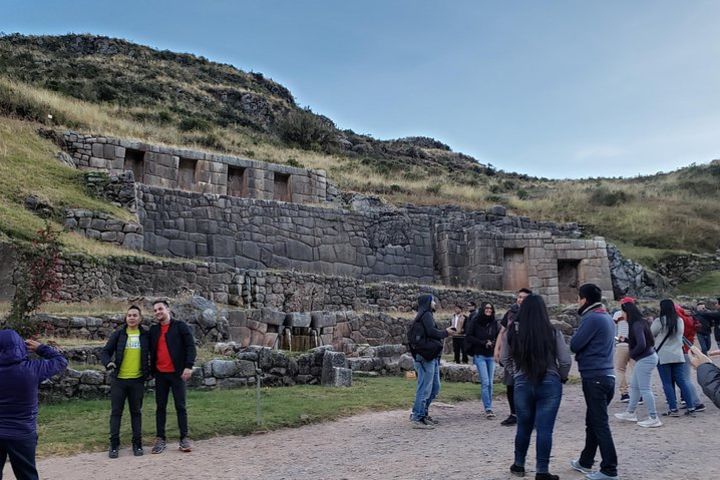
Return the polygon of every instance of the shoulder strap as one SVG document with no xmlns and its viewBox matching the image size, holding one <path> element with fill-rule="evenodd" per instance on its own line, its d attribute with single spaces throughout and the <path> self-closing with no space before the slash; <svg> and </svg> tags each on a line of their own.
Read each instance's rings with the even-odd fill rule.
<svg viewBox="0 0 720 480">
<path fill-rule="evenodd" d="M 670 333 L 668 330 L 668 332 L 665 336 L 660 344 L 656 349 L 655 347 L 655 352 L 658 353 L 664 344 L 667 339 L 668 339 Z"/>
</svg>

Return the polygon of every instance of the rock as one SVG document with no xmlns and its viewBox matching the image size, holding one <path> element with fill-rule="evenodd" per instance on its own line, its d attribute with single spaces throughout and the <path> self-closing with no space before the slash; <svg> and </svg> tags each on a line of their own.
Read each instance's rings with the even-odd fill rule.
<svg viewBox="0 0 720 480">
<path fill-rule="evenodd" d="M 571 335 L 575 332 L 573 326 L 566 322 L 553 319 L 551 319 L 551 324 L 565 335 Z"/>
<path fill-rule="evenodd" d="M 344 353 L 331 351 L 325 351 L 323 355 L 322 367 L 321 384 L 324 385 L 332 385 L 335 378 L 334 368 L 340 368 L 347 369 L 347 361 Z"/>
<path fill-rule="evenodd" d="M 86 370 L 81 373 L 80 380 L 80 384 L 91 385 L 102 385 L 105 381 L 105 377 L 103 373 L 99 371 L 95 370 Z"/>
<path fill-rule="evenodd" d="M 332 372 L 328 381 L 321 383 L 325 386 L 338 387 L 352 387 L 352 379 L 353 373 L 349 368 L 333 367 Z"/>
<path fill-rule="evenodd" d="M 219 378 L 226 378 L 231 377 L 237 374 L 238 370 L 238 366 L 236 361 L 230 360 L 222 360 L 216 359 L 209 362 L 212 376 Z"/>
<path fill-rule="evenodd" d="M 399 362 L 399 368 L 403 371 L 410 371 L 414 370 L 414 360 L 409 352 L 401 356 Z"/>
</svg>

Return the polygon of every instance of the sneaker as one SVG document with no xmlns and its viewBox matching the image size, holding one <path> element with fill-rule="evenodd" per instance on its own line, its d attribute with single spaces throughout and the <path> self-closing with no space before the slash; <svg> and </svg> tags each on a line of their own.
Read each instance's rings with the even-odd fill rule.
<svg viewBox="0 0 720 480">
<path fill-rule="evenodd" d="M 706 410 L 705 404 L 701 403 L 695 406 L 695 412 L 702 412 Z"/>
<path fill-rule="evenodd" d="M 667 412 L 662 413 L 662 416 L 671 417 L 680 417 L 680 415 L 679 410 L 675 409 L 676 410 L 670 410 Z"/>
<path fill-rule="evenodd" d="M 525 475 L 525 468 L 514 464 L 510 466 L 510 470 L 511 474 L 518 477 L 524 477 Z"/>
<path fill-rule="evenodd" d="M 630 398 L 629 395 L 630 394 L 622 394 L 620 400 L 621 403 L 628 403 Z"/>
<path fill-rule="evenodd" d="M 638 405 L 643 405 L 644 403 L 644 402 L 643 398 L 640 398 L 638 402 Z"/>
<path fill-rule="evenodd" d="M 695 410 L 688 409 L 684 414 L 684 416 L 689 417 L 694 417 L 696 416 L 695 412 L 697 411 Z"/>
<path fill-rule="evenodd" d="M 159 454 L 164 452 L 166 448 L 166 440 L 160 437 L 157 437 L 153 445 L 151 452 L 153 454 Z"/>
<path fill-rule="evenodd" d="M 435 428 L 433 424 L 429 423 L 426 419 L 423 419 L 419 420 L 413 420 L 411 421 L 411 425 L 413 429 L 433 429 Z"/>
<path fill-rule="evenodd" d="M 582 473 L 587 474 L 593 473 L 593 469 L 585 467 L 581 465 L 579 459 L 577 460 L 571 460 L 570 463 L 571 468 L 577 471 Z"/>
<path fill-rule="evenodd" d="M 680 408 L 682 409 L 686 409 L 687 407 L 686 401 L 682 400 L 680 402 Z"/>
<path fill-rule="evenodd" d="M 179 445 L 179 450 L 183 452 L 191 452 L 192 450 L 192 445 L 190 441 L 187 437 L 184 437 L 180 440 Z"/>
<path fill-rule="evenodd" d="M 517 424 L 517 419 L 516 415 L 510 414 L 506 419 L 499 423 L 503 426 L 512 426 Z"/>
<path fill-rule="evenodd" d="M 662 423 L 658 417 L 649 417 L 648 419 L 641 421 L 637 422 L 638 425 L 645 428 L 654 428 L 662 426 Z"/>
<path fill-rule="evenodd" d="M 624 421 L 634 422 L 638 422 L 638 418 L 636 413 L 624 412 L 620 413 L 616 413 L 614 416 L 618 419 Z"/>
<path fill-rule="evenodd" d="M 114 459 L 118 458 L 119 454 L 119 450 L 118 447 L 112 446 L 109 449 L 108 453 L 108 457 L 112 459 Z"/>
<path fill-rule="evenodd" d="M 140 444 L 135 445 L 135 443 L 132 448 L 133 451 L 133 455 L 137 457 L 142 456 L 144 455 L 144 451 L 142 445 Z"/>
<path fill-rule="evenodd" d="M 492 419 L 496 418 L 496 416 L 492 410 L 486 410 L 485 414 L 487 419 Z"/>
<path fill-rule="evenodd" d="M 616 475 L 617 476 L 611 476 L 598 471 L 599 472 L 594 472 L 586 475 L 585 478 L 588 480 L 617 480 L 620 478 Z"/>
<path fill-rule="evenodd" d="M 425 420 L 429 423 L 433 425 L 439 425 L 440 422 L 429 415 L 428 414 L 425 418 Z"/>
</svg>

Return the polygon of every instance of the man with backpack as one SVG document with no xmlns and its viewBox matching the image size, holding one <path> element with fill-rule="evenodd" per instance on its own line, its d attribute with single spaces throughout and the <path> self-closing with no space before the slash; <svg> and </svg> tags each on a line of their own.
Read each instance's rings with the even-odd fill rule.
<svg viewBox="0 0 720 480">
<path fill-rule="evenodd" d="M 456 332 L 450 327 L 445 330 L 438 328 L 433 316 L 436 307 L 436 303 L 432 295 L 426 294 L 419 297 L 417 314 L 408 331 L 408 344 L 410 352 L 413 357 L 415 370 L 417 374 L 417 385 L 415 399 L 410 420 L 413 428 L 422 429 L 433 429 L 437 421 L 428 415 L 429 406 L 440 390 L 440 358 L 443 348 L 443 340 L 449 336 L 453 336 Z"/>
</svg>

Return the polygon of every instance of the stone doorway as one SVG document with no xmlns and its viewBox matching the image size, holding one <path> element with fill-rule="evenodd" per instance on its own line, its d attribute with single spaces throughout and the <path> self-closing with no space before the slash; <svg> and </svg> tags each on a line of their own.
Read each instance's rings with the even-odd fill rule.
<svg viewBox="0 0 720 480">
<path fill-rule="evenodd" d="M 143 183 L 144 179 L 144 156 L 146 152 L 127 148 L 126 151 L 124 163 L 124 170 L 132 170 L 135 182 Z"/>
<path fill-rule="evenodd" d="M 558 260 L 558 275 L 559 297 L 560 303 L 574 303 L 577 299 L 577 289 L 579 286 L 579 270 L 580 260 Z"/>
<path fill-rule="evenodd" d="M 505 248 L 503 262 L 503 290 L 510 291 L 516 291 L 522 288 L 528 288 L 528 270 L 525 255 L 525 249 L 521 248 L 515 249 Z"/>
</svg>

